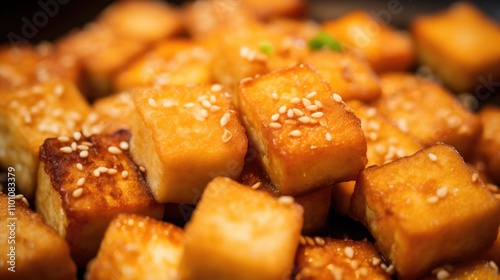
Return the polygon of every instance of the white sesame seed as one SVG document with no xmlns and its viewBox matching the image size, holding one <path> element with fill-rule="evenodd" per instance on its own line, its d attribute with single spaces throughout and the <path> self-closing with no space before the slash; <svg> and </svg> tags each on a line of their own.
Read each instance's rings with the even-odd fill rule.
<svg viewBox="0 0 500 280">
<path fill-rule="evenodd" d="M 315 105 L 308 105 L 310 106 L 306 106 L 306 109 L 309 111 L 317 111 L 318 109 L 319 108 Z"/>
<path fill-rule="evenodd" d="M 278 100 L 279 98 L 278 94 L 275 92 L 272 93 L 272 97 L 274 100 Z"/>
<path fill-rule="evenodd" d="M 309 236 L 305 236 L 304 238 L 306 242 L 307 245 L 310 246 L 314 246 L 316 245 L 314 240 L 310 237 Z"/>
<path fill-rule="evenodd" d="M 442 280 L 448 278 L 450 275 L 450 273 L 444 269 L 440 269 L 437 273 L 436 275 L 437 279 Z"/>
<path fill-rule="evenodd" d="M 64 153 L 71 153 L 73 151 L 71 147 L 67 146 L 60 148 L 60 151 Z"/>
<path fill-rule="evenodd" d="M 439 198 L 443 198 L 447 195 L 448 189 L 445 185 L 444 187 L 439 188 L 436 193 Z"/>
<path fill-rule="evenodd" d="M 354 115 L 354 113 L 353 109 L 348 106 L 344 106 L 344 111 L 345 111 L 349 113 L 353 113 Z"/>
<path fill-rule="evenodd" d="M 341 103 L 342 102 L 342 98 L 339 94 L 335 93 L 334 92 L 333 97 L 334 101 L 338 103 Z"/>
<path fill-rule="evenodd" d="M 294 117 L 294 113 L 292 109 L 289 109 L 287 112 L 287 117 L 289 118 L 293 118 Z"/>
<path fill-rule="evenodd" d="M 206 108 L 210 108 L 212 105 L 210 101 L 208 100 L 203 100 L 201 103 L 202 106 Z"/>
<path fill-rule="evenodd" d="M 107 173 L 108 169 L 107 167 L 98 167 L 97 170 L 101 173 Z"/>
<path fill-rule="evenodd" d="M 129 145 L 128 142 L 124 141 L 121 141 L 119 144 L 119 148 L 123 150 L 127 150 L 129 149 Z"/>
<path fill-rule="evenodd" d="M 306 107 L 312 105 L 312 104 L 310 100 L 306 98 L 302 98 L 302 104 Z"/>
<path fill-rule="evenodd" d="M 199 102 L 200 102 L 207 99 L 209 97 L 206 95 L 202 95 L 198 97 L 197 100 Z"/>
<path fill-rule="evenodd" d="M 112 175 L 116 174 L 117 172 L 117 170 L 113 168 L 110 168 L 107 170 L 107 174 Z"/>
<path fill-rule="evenodd" d="M 369 132 L 367 136 L 368 136 L 368 138 L 372 141 L 376 141 L 378 139 L 378 135 L 377 133 L 372 131 L 373 132 Z"/>
<path fill-rule="evenodd" d="M 79 155 L 81 158 L 85 158 L 88 157 L 88 153 L 89 155 L 88 151 L 81 151 Z"/>
<path fill-rule="evenodd" d="M 353 270 L 357 270 L 359 267 L 359 262 L 356 260 L 352 260 L 350 263 L 350 265 Z"/>
<path fill-rule="evenodd" d="M 326 127 L 327 125 L 327 121 L 326 120 L 322 118 L 322 119 L 319 120 L 319 123 L 322 127 Z"/>
<path fill-rule="evenodd" d="M 85 178 L 83 177 L 81 178 L 79 178 L 77 182 L 77 186 L 81 187 L 85 182 Z"/>
<path fill-rule="evenodd" d="M 96 168 L 93 172 L 93 174 L 95 177 L 99 177 L 100 175 L 100 171 L 97 169 Z"/>
<path fill-rule="evenodd" d="M 70 139 L 69 137 L 65 136 L 59 136 L 57 139 L 59 142 L 64 143 L 69 141 Z"/>
<path fill-rule="evenodd" d="M 115 146 L 111 146 L 109 147 L 108 148 L 108 152 L 110 152 L 112 154 L 119 154 L 123 152 L 117 147 Z"/>
<path fill-rule="evenodd" d="M 85 141 L 80 144 L 90 147 L 94 146 L 93 145 L 92 143 Z"/>
<path fill-rule="evenodd" d="M 399 119 L 396 124 L 397 126 L 402 132 L 406 133 L 410 130 L 408 130 L 408 126 L 405 120 L 403 119 Z"/>
<path fill-rule="evenodd" d="M 211 87 L 211 91 L 214 92 L 218 92 L 222 90 L 222 86 L 219 84 L 213 84 Z"/>
<path fill-rule="evenodd" d="M 334 280 L 342 280 L 343 278 L 343 270 L 340 268 L 336 267 L 332 264 L 330 264 L 326 266 L 326 267 L 331 274 L 333 276 Z"/>
<path fill-rule="evenodd" d="M 79 141 L 81 138 L 82 134 L 79 132 L 74 132 L 73 135 L 74 140 Z"/>
<path fill-rule="evenodd" d="M 57 84 L 54 88 L 54 94 L 59 97 L 60 96 L 61 96 L 64 91 L 64 86 L 60 84 Z"/>
<path fill-rule="evenodd" d="M 278 203 L 283 204 L 292 204 L 294 202 L 294 198 L 291 196 L 280 196 L 278 199 Z"/>
<path fill-rule="evenodd" d="M 381 263 L 381 259 L 376 257 L 373 257 L 372 260 L 372 262 L 371 262 L 373 266 L 377 266 Z"/>
<path fill-rule="evenodd" d="M 346 257 L 352 259 L 354 256 L 354 249 L 352 247 L 348 246 L 347 245 L 344 249 L 344 253 Z"/>
<path fill-rule="evenodd" d="M 196 104 L 191 102 L 184 104 L 184 107 L 187 108 L 192 108 L 196 106 Z"/>
<path fill-rule="evenodd" d="M 496 273 L 498 273 L 499 269 L 497 265 L 494 261 L 489 261 L 488 264 L 494 271 Z"/>
<path fill-rule="evenodd" d="M 429 153 L 428 156 L 431 161 L 436 162 L 438 158 L 437 157 L 435 154 L 431 153 Z"/>
<path fill-rule="evenodd" d="M 129 173 L 129 172 L 125 170 L 121 172 L 122 177 L 125 179 L 128 177 Z"/>
<path fill-rule="evenodd" d="M 312 98 L 317 95 L 317 92 L 315 91 L 311 92 L 310 93 L 306 95 L 306 98 L 310 99 L 311 98 Z"/>
<path fill-rule="evenodd" d="M 314 118 L 320 118 L 324 116 L 324 113 L 320 112 L 316 112 L 310 115 Z"/>
<path fill-rule="evenodd" d="M 328 131 L 325 135 L 326 140 L 330 142 L 331 140 L 332 142 L 332 136 Z"/>
<path fill-rule="evenodd" d="M 292 110 L 294 114 L 295 115 L 299 117 L 305 116 L 304 115 L 304 114 L 300 109 L 294 108 Z"/>
<path fill-rule="evenodd" d="M 226 129 L 225 128 L 224 133 L 222 137 L 222 141 L 225 143 L 226 143 L 231 140 L 232 136 L 232 133 L 228 130 Z"/>
<path fill-rule="evenodd" d="M 300 122 L 305 124 L 310 123 L 310 118 L 308 116 L 305 116 L 301 117 L 297 120 Z"/>
<path fill-rule="evenodd" d="M 394 272 L 394 265 L 393 264 L 389 265 L 385 270 L 387 274 L 388 273 L 390 275 L 392 275 Z"/>
<path fill-rule="evenodd" d="M 231 113 L 227 112 L 221 117 L 220 121 L 220 125 L 221 127 L 225 127 L 228 123 L 230 118 L 230 114 Z"/>
<path fill-rule="evenodd" d="M 157 102 L 154 100 L 156 99 L 150 98 L 148 100 L 149 107 L 150 106 L 154 108 L 157 107 Z"/>
<path fill-rule="evenodd" d="M 76 166 L 77 169 L 79 170 L 83 170 L 83 167 L 81 163 L 77 163 Z"/>
<path fill-rule="evenodd" d="M 302 134 L 303 133 L 299 130 L 295 130 L 291 131 L 288 135 L 294 137 L 300 137 Z"/>
<path fill-rule="evenodd" d="M 246 77 L 242 79 L 241 78 L 240 83 L 242 83 L 243 84 L 249 82 L 253 80 L 253 78 L 251 77 Z"/>
<path fill-rule="evenodd" d="M 23 119 L 25 120 L 23 121 L 27 124 L 30 124 L 32 121 L 31 115 L 27 114 L 28 115 L 25 115 Z"/>
<path fill-rule="evenodd" d="M 72 150 L 75 151 L 77 150 L 77 146 L 78 146 L 76 142 L 72 142 L 71 145 Z"/>
<path fill-rule="evenodd" d="M 287 108 L 288 107 L 284 105 L 280 107 L 278 111 L 280 114 L 284 114 L 286 112 Z"/>
<path fill-rule="evenodd" d="M 82 188 L 78 188 L 74 190 L 72 194 L 73 197 L 76 198 L 80 197 L 83 193 L 83 189 Z"/>
<path fill-rule="evenodd" d="M 366 267 L 362 267 L 358 269 L 357 272 L 359 272 L 360 275 L 366 277 L 368 274 L 368 269 Z"/>
<path fill-rule="evenodd" d="M 477 182 L 479 179 L 479 174 L 477 173 L 473 173 L 471 179 L 473 183 Z"/>
<path fill-rule="evenodd" d="M 220 107 L 216 105 L 212 105 L 210 108 L 210 112 L 216 112 L 220 110 Z"/>
<path fill-rule="evenodd" d="M 162 105 L 165 108 L 169 108 L 174 106 L 175 104 L 176 103 L 171 100 L 165 100 Z"/>
<path fill-rule="evenodd" d="M 22 202 L 28 207 L 29 207 L 29 203 L 27 199 L 25 198 L 27 197 L 22 196 L 24 197 L 21 197 Z"/>
<path fill-rule="evenodd" d="M 251 186 L 251 189 L 255 189 L 253 190 L 257 189 L 261 186 L 261 182 L 258 182 L 254 184 Z"/>
<path fill-rule="evenodd" d="M 279 114 L 275 114 L 271 116 L 271 120 L 273 121 L 277 121 L 279 119 L 280 115 Z"/>
<path fill-rule="evenodd" d="M 428 198 L 427 201 L 427 202 L 431 204 L 436 203 L 438 202 L 439 198 L 438 196 L 432 196 Z"/>
<path fill-rule="evenodd" d="M 314 105 L 315 105 L 319 108 L 323 108 L 323 107 L 322 103 L 318 100 L 316 100 L 314 101 Z"/>
<path fill-rule="evenodd" d="M 25 196 L 22 194 L 18 194 L 13 197 L 17 200 L 22 198 L 23 197 Z"/>
<path fill-rule="evenodd" d="M 78 145 L 77 148 L 79 150 L 89 150 L 89 147 L 85 145 Z"/>
<path fill-rule="evenodd" d="M 271 122 L 270 124 L 269 122 L 269 127 L 276 129 L 278 129 L 282 127 L 283 126 L 279 123 L 275 122 Z"/>
<path fill-rule="evenodd" d="M 296 104 L 300 103 L 300 99 L 301 98 L 295 97 L 291 99 L 290 102 L 292 104 Z"/>
<path fill-rule="evenodd" d="M 204 118 L 207 118 L 208 116 L 208 114 L 207 110 L 203 109 L 200 111 L 200 115 Z"/>
<path fill-rule="evenodd" d="M 314 240 L 316 244 L 320 246 L 324 246 L 326 243 L 324 239 L 320 237 L 314 237 Z"/>
<path fill-rule="evenodd" d="M 367 109 L 366 112 L 367 117 L 372 117 L 376 115 L 377 114 L 377 110 L 373 107 L 371 107 Z"/>
</svg>

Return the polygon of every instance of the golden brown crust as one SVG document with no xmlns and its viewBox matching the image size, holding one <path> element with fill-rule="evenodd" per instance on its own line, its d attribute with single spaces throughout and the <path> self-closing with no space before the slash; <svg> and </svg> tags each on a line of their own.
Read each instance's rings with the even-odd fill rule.
<svg viewBox="0 0 500 280">
<path fill-rule="evenodd" d="M 496 184 L 500 184 L 500 153 L 497 152 L 500 150 L 500 108 L 492 105 L 483 108 L 479 112 L 479 118 L 481 119 L 483 126 L 483 131 L 477 145 L 477 152 L 479 157 L 483 160 L 486 165 L 486 173 L 492 178 Z"/>
</svg>

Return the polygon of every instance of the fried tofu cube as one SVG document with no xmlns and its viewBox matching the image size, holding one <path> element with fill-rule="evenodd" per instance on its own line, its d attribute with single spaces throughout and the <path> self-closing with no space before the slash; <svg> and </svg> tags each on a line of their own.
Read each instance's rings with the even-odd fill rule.
<svg viewBox="0 0 500 280">
<path fill-rule="evenodd" d="M 176 34 L 180 32 L 182 28 L 180 16 L 174 8 L 166 3 L 161 1 L 142 1 L 134 0 L 132 1 L 123 1 L 117 2 L 110 6 L 102 12 L 97 20 L 98 23 L 105 25 L 112 29 L 114 33 L 131 40 L 149 43 L 153 42 L 157 42 L 165 38 Z"/>
<path fill-rule="evenodd" d="M 278 199 L 267 193 L 253 190 L 228 178 L 218 177 L 209 183 L 198 205 L 185 229 L 185 247 L 180 266 L 181 279 L 284 279 L 290 276 L 302 225 L 303 208 L 288 197 L 284 199 Z"/>
<path fill-rule="evenodd" d="M 496 184 L 500 184 L 500 153 L 498 152 L 500 149 L 500 107 L 489 105 L 482 108 L 479 112 L 479 117 L 483 125 L 483 130 L 476 149 L 479 157 L 483 160 L 486 166 L 487 174 L 493 179 Z"/>
<path fill-rule="evenodd" d="M 112 277 L 119 279 L 178 279 L 180 258 L 183 251 L 183 239 L 184 233 L 182 229 L 171 224 L 155 220 L 150 217 L 142 216 L 131 214 L 120 214 L 111 221 L 107 229 L 100 247 L 97 257 L 90 262 L 87 268 L 86 279 L 92 280 L 105 279 Z"/>
<path fill-rule="evenodd" d="M 36 196 L 36 210 L 43 216 L 44 220 L 66 239 L 70 246 L 71 255 L 79 267 L 83 267 L 97 252 L 105 231 L 110 221 L 117 215 L 121 213 L 134 213 L 159 218 L 163 215 L 163 205 L 155 203 L 140 167 L 134 164 L 128 153 L 130 132 L 122 130 L 110 135 L 93 135 L 88 138 L 79 134 L 71 138 L 67 137 L 49 138 L 40 148 L 40 165 L 38 173 L 38 186 Z"/>
<path fill-rule="evenodd" d="M 0 212 L 0 218 L 5 224 L 0 229 L 0 237 L 3 241 L 0 246 L 0 279 L 17 279 L 21 280 L 28 279 L 56 279 L 61 280 L 72 279 L 76 279 L 76 267 L 70 256 L 68 245 L 63 238 L 58 235 L 52 228 L 46 225 L 40 215 L 30 210 L 25 203 L 24 204 L 9 186 L 8 195 L 0 192 L 0 207 L 4 210 Z M 9 178 L 13 178 L 17 179 L 16 171 L 9 171 Z"/>
<path fill-rule="evenodd" d="M 263 20 L 267 20 L 271 18 L 282 17 L 301 17 L 305 15 L 306 7 L 306 1 L 302 0 L 280 0 L 276 1 L 254 0 L 243 0 L 242 3 L 244 5 L 254 13 L 259 19 Z M 216 5 L 224 5 L 222 1 L 214 1 Z"/>
<path fill-rule="evenodd" d="M 323 29 L 328 33 L 342 42 L 346 45 L 360 50 L 366 57 L 370 64 L 377 73 L 392 71 L 400 71 L 407 70 L 413 65 L 414 59 L 414 48 L 411 40 L 408 36 L 401 33 L 391 27 L 380 18 L 374 18 L 370 13 L 363 11 L 353 11 L 337 19 L 325 22 L 322 25 Z"/>
<path fill-rule="evenodd" d="M 446 265 L 442 267 L 435 268 L 432 272 L 432 274 L 422 279 L 424 280 L 445 279 L 460 280 L 479 279 L 492 280 L 499 279 L 498 271 L 498 267 L 496 263 L 492 261 L 486 260 L 474 260 L 468 262 L 451 265 Z"/>
<path fill-rule="evenodd" d="M 482 126 L 479 118 L 466 109 L 445 89 L 439 85 L 429 80 L 405 73 L 391 73 L 381 75 L 382 96 L 373 104 L 381 114 L 387 118 L 402 131 L 409 135 L 426 147 L 441 142 L 454 146 L 465 159 L 470 157 L 475 142 L 480 136 Z"/>
<path fill-rule="evenodd" d="M 253 79 L 248 79 L 240 83 L 238 90 L 243 121 L 252 140 L 255 144 L 261 161 L 271 181 L 283 195 L 298 195 L 332 183 L 354 179 L 366 163 L 366 142 L 360 126 L 360 122 L 343 102 L 338 94 L 333 94 L 328 85 L 319 74 L 307 65 L 300 65 L 295 67 L 281 70 Z"/>
<path fill-rule="evenodd" d="M 320 229 L 325 225 L 328 217 L 332 195 L 332 186 L 325 186 L 302 195 L 294 196 L 295 201 L 302 206 L 304 213 L 302 233 L 304 234 L 308 234 Z M 249 186 L 253 189 L 267 192 L 277 197 L 283 196 L 282 195 L 266 176 L 261 164 L 254 156 L 255 156 L 257 152 L 254 146 L 250 146 L 248 151 L 252 150 L 252 152 L 247 152 L 247 156 L 245 161 L 245 165 L 238 181 L 243 184 Z M 254 160 L 248 160 L 252 158 Z"/>
<path fill-rule="evenodd" d="M 307 57 L 305 57 L 302 61 L 315 67 L 329 84 L 332 91 L 341 95 L 345 101 L 352 100 L 362 100 L 367 102 L 375 100 L 379 97 L 381 92 L 379 79 L 366 61 L 357 57 L 352 53 L 346 51 L 342 53 L 326 50 L 311 52 Z"/>
<path fill-rule="evenodd" d="M 115 88 L 120 91 L 129 89 L 135 86 L 172 85 L 198 84 L 203 83 L 211 83 L 212 79 L 210 63 L 212 58 L 212 55 L 207 48 L 198 43 L 183 39 L 178 39 L 174 40 L 168 40 L 160 43 L 151 51 L 145 54 L 117 75 L 114 80 Z"/>
<path fill-rule="evenodd" d="M 385 265 L 382 261 L 381 257 L 373 245 L 365 240 L 361 241 L 357 241 L 346 239 L 343 240 L 339 239 L 315 237 L 301 237 L 301 244 L 298 248 L 295 261 L 297 268 L 297 273 L 294 279 L 301 280 L 325 279 L 323 280 L 350 279 L 391 279 L 389 274 L 380 266 Z"/>
<path fill-rule="evenodd" d="M 131 153 L 135 161 L 147 168 L 147 180 L 156 201 L 195 204 L 199 199 L 207 183 L 217 176 L 225 176 L 236 179 L 242 170 L 248 143 L 244 128 L 225 91 L 219 84 L 210 85 L 191 86 L 166 86 L 158 88 L 138 88 L 134 90 L 134 100 L 135 108 L 132 127 Z"/>
<path fill-rule="evenodd" d="M 81 124 L 90 112 L 89 106 L 73 83 L 65 80 L 53 80 L 48 82 L 37 84 L 31 87 L 18 89 L 2 94 L 0 101 L 0 165 L 6 167 L 12 166 L 17 170 L 18 176 L 16 183 L 18 192 L 24 194 L 28 200 L 33 201 L 36 185 L 36 174 L 38 167 L 38 159 L 39 147 L 46 138 L 64 134 L 68 135 L 79 129 Z"/>
<path fill-rule="evenodd" d="M 367 146 L 367 157 L 368 161 L 367 166 L 378 165 L 382 165 L 402 157 L 411 155 L 424 148 L 410 137 L 402 132 L 379 114 L 375 108 L 353 100 L 346 103 L 350 108 L 354 110 L 355 115 L 361 120 L 361 127 L 366 138 Z M 338 183 L 333 189 L 332 194 L 332 205 L 338 214 L 345 215 L 349 212 L 351 196 L 354 191 L 355 181 Z"/>
<path fill-rule="evenodd" d="M 486 260 L 490 260 L 495 262 L 496 264 L 500 264 L 500 229 L 497 236 L 497 237 L 493 245 L 487 250 L 480 255 L 479 258 Z"/>
<path fill-rule="evenodd" d="M 419 60 L 425 65 L 431 68 L 445 83 L 448 87 L 457 92 L 472 91 L 481 95 L 490 89 L 484 87 L 486 83 L 500 79 L 500 49 L 493 43 L 500 41 L 500 28 L 497 22 L 490 18 L 473 4 L 463 2 L 451 5 L 448 9 L 432 14 L 420 16 L 413 20 L 411 24 L 411 32 L 415 42 Z"/>
<path fill-rule="evenodd" d="M 500 219 L 499 204 L 478 178 L 477 174 L 471 172 L 459 154 L 453 147 L 443 144 L 437 144 L 408 157 L 399 159 L 379 167 L 375 166 L 363 170 L 358 177 L 351 203 L 351 215 L 367 227 L 375 239 L 378 247 L 387 259 L 392 261 L 396 272 L 402 279 L 413 279 L 424 276 L 433 268 L 448 262 L 463 260 L 480 253 L 492 245 L 496 237 Z"/>
</svg>

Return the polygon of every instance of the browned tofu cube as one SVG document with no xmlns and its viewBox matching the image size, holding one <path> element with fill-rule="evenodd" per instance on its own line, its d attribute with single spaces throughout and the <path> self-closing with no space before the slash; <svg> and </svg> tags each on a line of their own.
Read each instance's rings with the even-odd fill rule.
<svg viewBox="0 0 500 280">
<path fill-rule="evenodd" d="M 0 247 L 0 279 L 22 280 L 26 279 L 47 280 L 56 280 L 76 279 L 76 267 L 70 256 L 68 245 L 62 237 L 55 231 L 44 223 L 42 217 L 38 214 L 30 210 L 25 203 L 21 202 L 20 196 L 16 196 L 14 192 L 15 186 L 15 182 L 19 174 L 14 170 L 8 170 L 8 178 L 14 178 L 14 181 L 9 180 L 9 186 L 6 191 L 9 195 L 0 193 L 0 206 L 2 210 L 0 213 L 0 219 L 4 224 L 0 229 L 0 237 L 2 241 Z"/>
<path fill-rule="evenodd" d="M 358 49 L 364 54 L 371 65 L 376 72 L 396 71 L 407 70 L 412 66 L 414 59 L 414 48 L 409 37 L 387 25 L 383 18 L 374 18 L 370 13 L 363 11 L 353 11 L 337 19 L 322 23 L 324 30 L 347 45 Z"/>
<path fill-rule="evenodd" d="M 350 101 L 346 104 L 353 110 L 355 115 L 361 120 L 361 127 L 366 138 L 367 146 L 367 157 L 368 161 L 367 166 L 377 165 L 381 165 L 402 157 L 411 155 L 422 149 L 422 146 L 413 139 L 399 130 L 379 114 L 375 108 L 364 104 L 358 101 Z M 351 196 L 354 190 L 355 181 L 338 183 L 333 189 L 332 194 L 332 205 L 338 214 L 345 215 L 349 212 Z"/>
<path fill-rule="evenodd" d="M 212 83 L 210 63 L 212 55 L 208 50 L 200 44 L 195 42 L 183 39 L 177 39 L 175 40 L 168 40 L 159 44 L 151 51 L 147 53 L 135 61 L 123 71 L 118 74 L 114 80 L 114 85 L 117 90 L 126 90 L 136 86 L 171 85 L 178 85 L 208 83 Z"/>
<path fill-rule="evenodd" d="M 305 234 L 311 233 L 323 227 L 327 221 L 332 197 L 332 186 L 325 186 L 304 194 L 294 196 L 295 201 L 302 206 L 304 213 L 302 233 Z M 259 161 L 254 157 L 257 152 L 256 148 L 253 146 L 249 146 L 244 168 L 238 181 L 243 184 L 249 186 L 253 189 L 267 192 L 277 197 L 283 196 L 272 183 L 268 179 Z M 248 159 L 255 158 L 252 160 Z"/>
<path fill-rule="evenodd" d="M 422 279 L 425 280 L 445 279 L 458 280 L 466 280 L 475 279 L 494 280 L 499 279 L 498 268 L 497 264 L 493 261 L 487 260 L 475 260 L 462 263 L 451 265 L 447 265 L 433 269 L 432 274 Z"/>
<path fill-rule="evenodd" d="M 71 254 L 76 263 L 80 267 L 84 266 L 96 254 L 105 231 L 110 221 L 119 213 L 135 213 L 160 218 L 163 214 L 163 206 L 155 202 L 146 183 L 141 167 L 136 166 L 128 154 L 128 150 L 130 135 L 128 131 L 123 130 L 111 135 L 94 135 L 89 138 L 76 134 L 71 138 L 65 136 L 47 139 L 40 149 L 40 167 L 38 173 L 38 186 L 36 196 L 36 206 L 37 210 L 48 224 L 57 230 L 60 235 L 65 237 L 70 246 Z"/>
<path fill-rule="evenodd" d="M 293 202 L 293 198 L 285 196 L 278 199 L 267 193 L 256 191 L 235 182 L 228 178 L 218 177 L 209 183 L 198 205 L 185 229 L 184 250 L 180 265 L 181 279 L 288 279 L 291 272 L 302 225 L 302 219 L 303 211 L 301 206 Z"/>
<path fill-rule="evenodd" d="M 294 279 L 301 280 L 307 280 L 320 279 L 324 280 L 353 279 L 391 279 L 386 270 L 392 271 L 383 262 L 380 255 L 372 244 L 366 241 L 358 241 L 316 237 L 301 237 L 301 244 L 298 248 L 295 261 L 297 268 L 297 273 Z"/>
<path fill-rule="evenodd" d="M 382 96 L 373 103 L 379 112 L 387 118 L 402 131 L 414 138 L 424 146 L 429 146 L 441 142 L 454 146 L 464 158 L 469 158 L 473 149 L 475 141 L 479 138 L 482 126 L 479 118 L 466 109 L 445 89 L 432 81 L 409 74 L 403 73 L 393 73 L 381 75 Z"/>
<path fill-rule="evenodd" d="M 413 279 L 423 276 L 436 266 L 454 261 L 463 260 L 480 253 L 492 245 L 496 237 L 500 219 L 499 204 L 478 178 L 477 174 L 470 171 L 456 150 L 446 144 L 437 144 L 408 157 L 402 158 L 381 166 L 370 167 L 360 173 L 351 202 L 351 214 L 354 218 L 363 222 L 375 239 L 379 249 L 393 264 L 398 275 L 405 279 Z"/>
<path fill-rule="evenodd" d="M 454 4 L 447 9 L 434 14 L 419 16 L 411 23 L 411 32 L 414 38 L 419 59 L 423 64 L 428 66 L 452 89 L 457 92 L 472 91 L 478 95 L 489 94 L 489 82 L 496 81 L 500 78 L 500 50 L 494 42 L 500 41 L 500 26 L 472 4 L 463 2 Z"/>
<path fill-rule="evenodd" d="M 238 90 L 243 121 L 252 140 L 255 144 L 261 161 L 271 181 L 283 195 L 298 195 L 332 183 L 354 179 L 366 163 L 366 142 L 358 120 L 352 112 L 342 101 L 339 95 L 333 93 L 328 85 L 319 74 L 306 65 L 301 65 L 281 70 L 253 79 L 248 79 L 240 83 Z"/>
<path fill-rule="evenodd" d="M 90 262 L 87 268 L 86 279 L 90 280 L 107 279 L 113 278 L 118 279 L 178 279 L 180 258 L 183 251 L 183 239 L 184 233 L 182 229 L 171 224 L 155 220 L 149 217 L 130 214 L 120 214 L 111 221 L 107 229 L 100 247 L 97 257 Z"/>
<path fill-rule="evenodd" d="M 315 67 L 329 84 L 332 91 L 342 96 L 345 101 L 352 100 L 372 101 L 378 98 L 381 92 L 379 80 L 377 76 L 367 62 L 350 52 L 346 51 L 342 53 L 326 50 L 312 52 L 301 61 Z"/>
<path fill-rule="evenodd" d="M 131 152 L 135 161 L 147 168 L 147 181 L 157 202 L 187 203 L 192 204 L 196 203 L 207 183 L 217 176 L 225 176 L 236 179 L 240 175 L 248 143 L 244 128 L 232 106 L 231 100 L 227 97 L 224 89 L 219 84 L 209 86 L 166 86 L 158 88 L 138 88 L 134 90 L 134 99 L 135 109 L 133 118 Z"/>
<path fill-rule="evenodd" d="M 490 105 L 480 110 L 479 115 L 483 125 L 483 130 L 478 144 L 476 149 L 479 157 L 483 160 L 486 166 L 486 173 L 492 178 L 496 184 L 500 184 L 500 111 L 500 107 Z"/>
<path fill-rule="evenodd" d="M 114 33 L 132 40 L 143 42 L 156 42 L 173 35 L 177 33 L 181 30 L 181 21 L 180 16 L 176 10 L 171 6 L 161 1 L 145 1 L 133 0 L 131 1 L 122 1 L 114 3 L 101 13 L 97 21 L 99 23 L 107 26 L 112 29 Z"/>
<path fill-rule="evenodd" d="M 38 159 L 39 147 L 46 138 L 64 134 L 68 135 L 79 129 L 81 124 L 90 111 L 89 106 L 73 83 L 65 80 L 54 80 L 48 82 L 37 84 L 31 87 L 23 88 L 2 94 L 0 101 L 0 165 L 6 167 L 12 166 L 18 171 L 17 186 L 17 191 L 23 194 L 31 201 L 34 197 L 36 182 L 36 174 L 38 166 Z"/>
</svg>

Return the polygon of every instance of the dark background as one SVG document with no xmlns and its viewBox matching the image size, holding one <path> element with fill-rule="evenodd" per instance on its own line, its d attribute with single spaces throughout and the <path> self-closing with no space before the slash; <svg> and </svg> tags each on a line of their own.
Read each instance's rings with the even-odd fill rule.
<svg viewBox="0 0 500 280">
<path fill-rule="evenodd" d="M 0 43 L 10 43 L 8 33 L 12 39 L 14 34 L 24 37 L 30 42 L 35 43 L 46 40 L 51 41 L 63 35 L 76 27 L 80 27 L 91 20 L 103 9 L 114 1 L 110 0 L 100 0 L 96 1 L 90 0 L 30 0 L 26 1 L 18 0 L 0 0 Z M 356 0 L 344 1 L 310 0 L 308 6 L 308 17 L 317 20 L 322 20 L 334 18 L 354 9 L 363 9 L 377 13 L 387 9 L 387 5 L 393 0 Z M 394 26 L 404 29 L 415 15 L 427 13 L 445 8 L 455 1 L 434 1 L 400 0 L 400 5 L 404 8 L 401 12 L 391 16 L 389 23 Z M 483 1 L 472 1 L 482 8 L 486 13 L 500 21 L 500 1 Z M 43 10 L 39 3 L 57 3 L 58 11 L 44 20 L 43 16 L 39 16 Z M 34 27 L 38 30 L 29 38 L 23 35 L 22 30 L 26 20 L 33 24 L 37 17 L 40 23 L 47 22 Z M 172 0 L 167 1 L 177 6 L 187 1 L 177 0 Z"/>
</svg>

